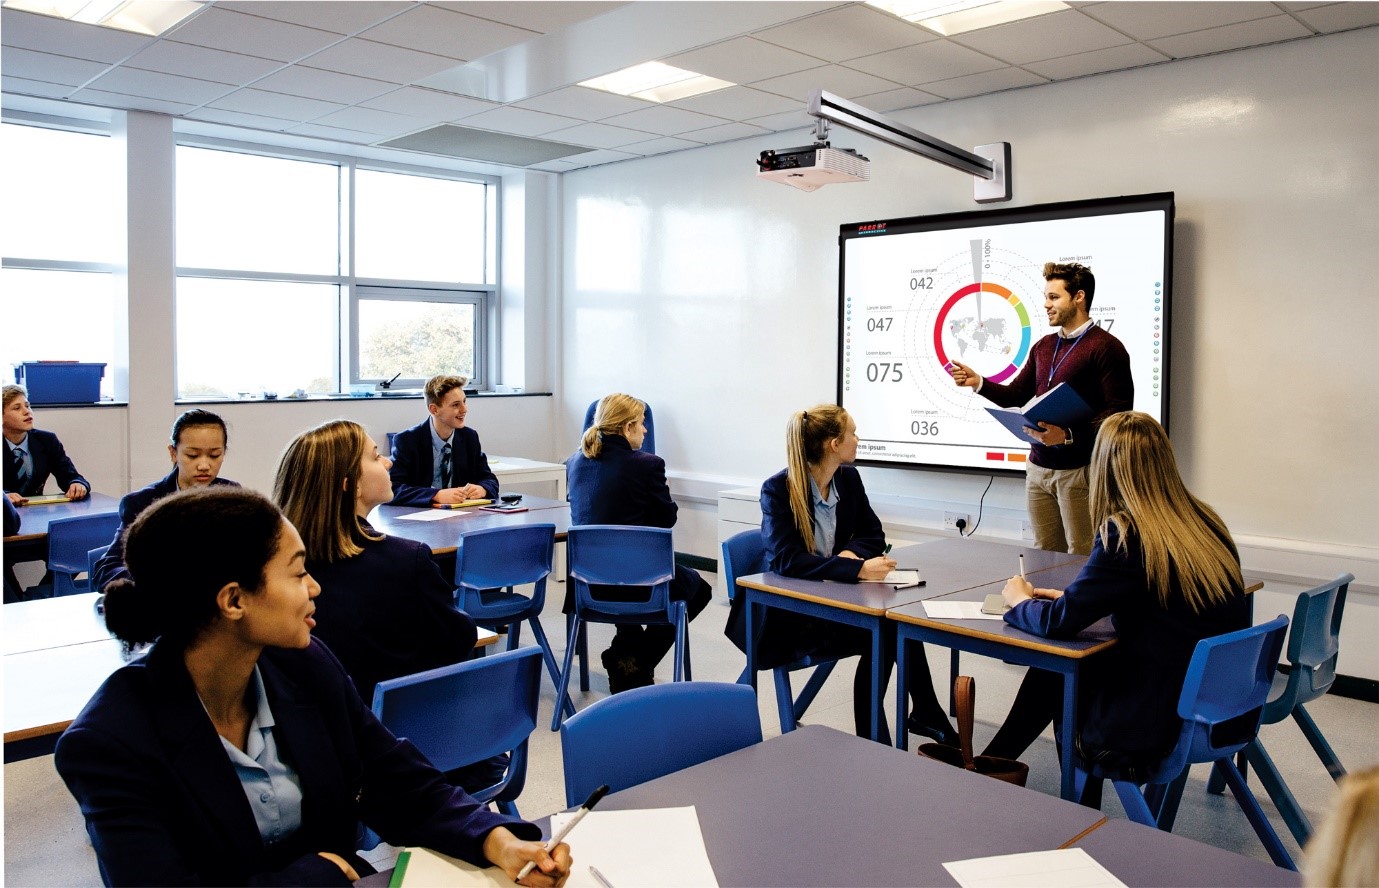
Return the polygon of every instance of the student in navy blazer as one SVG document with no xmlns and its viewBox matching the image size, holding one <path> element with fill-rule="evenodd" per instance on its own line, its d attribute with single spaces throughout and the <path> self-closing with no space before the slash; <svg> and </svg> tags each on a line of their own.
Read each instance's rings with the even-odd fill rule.
<svg viewBox="0 0 1379 888">
<path fill-rule="evenodd" d="M 443 779 L 410 742 L 393 737 L 373 716 L 328 648 L 310 636 L 319 587 L 304 569 L 305 551 L 298 533 L 263 496 L 234 488 L 208 488 L 175 494 L 150 507 L 131 528 L 125 546 L 131 577 L 113 582 L 106 590 L 106 625 L 129 646 L 156 641 L 148 656 L 112 674 L 57 743 L 55 767 L 80 804 L 105 884 L 347 885 L 372 869 L 354 853 L 361 820 L 391 844 L 427 846 L 479 865 L 498 863 L 512 879 L 527 860 L 538 862 L 523 884 L 552 886 L 567 877 L 570 861 L 566 845 L 545 853 L 537 826 L 494 813 Z"/>
<path fill-rule="evenodd" d="M 858 441 L 855 421 L 839 406 L 827 404 L 794 413 L 787 426 L 787 468 L 766 480 L 761 489 L 762 533 L 770 570 L 787 577 L 848 583 L 883 579 L 896 565 L 889 556 L 881 522 L 872 509 L 858 471 L 853 467 Z M 871 688 L 870 633 L 831 621 L 768 609 L 759 635 L 756 669 L 775 668 L 807 655 L 823 658 L 861 654 L 854 679 L 854 720 L 858 736 L 870 736 L 872 706 L 879 697 Z M 956 742 L 956 735 L 935 694 L 925 655 L 913 656 L 909 682 L 912 704 L 908 730 L 945 742 Z M 741 650 L 746 651 L 744 596 L 736 596 L 725 632 Z M 888 648 L 883 654 L 886 664 L 882 682 L 887 682 L 894 652 Z M 879 738 L 888 741 L 888 730 Z"/>
<path fill-rule="evenodd" d="M 456 504 L 472 499 L 498 499 L 499 483 L 489 466 L 477 433 L 466 425 L 467 399 L 463 388 L 468 379 L 460 376 L 436 376 L 426 382 L 426 391 L 429 419 L 394 436 L 391 449 L 392 466 L 390 470 L 394 491 L 391 505 L 424 507 L 433 504 Z M 450 448 L 448 454 L 442 451 L 446 445 Z"/>
<path fill-rule="evenodd" d="M 613 524 L 668 528 L 676 524 L 678 507 L 669 494 L 664 459 L 639 449 L 646 435 L 643 402 L 626 394 L 612 394 L 599 401 L 593 423 L 584 435 L 581 449 L 567 460 L 567 485 L 572 525 Z M 674 645 L 674 626 L 655 624 L 646 626 L 619 624 L 612 645 L 601 654 L 612 692 L 653 683 L 656 665 Z M 687 601 L 687 618 L 694 619 L 713 597 L 711 587 L 696 571 L 678 564 L 670 588 L 671 599 Z M 596 597 L 636 599 L 637 593 L 628 590 L 595 586 L 590 590 Z M 573 612 L 573 590 L 567 590 L 565 612 Z"/>
<path fill-rule="evenodd" d="M 3 488 L 8 498 L 19 506 L 29 497 L 41 495 L 50 476 L 55 476 L 61 492 L 75 501 L 89 496 L 91 485 L 78 471 L 55 434 L 34 428 L 34 419 L 24 387 L 6 384 L 3 388 L 3 434 L 6 441 Z M 22 484 L 19 477 L 19 463 L 27 452 L 28 472 Z"/>
<path fill-rule="evenodd" d="M 141 513 L 155 502 L 182 489 L 218 485 L 237 486 L 235 482 L 218 478 L 228 445 L 228 433 L 223 418 L 212 412 L 197 408 L 183 412 L 173 423 L 168 450 L 174 468 L 167 477 L 122 497 L 119 507 L 120 524 L 107 551 L 95 564 L 92 579 L 93 588 L 99 590 L 113 580 L 127 575 L 123 560 L 123 535 Z"/>
</svg>

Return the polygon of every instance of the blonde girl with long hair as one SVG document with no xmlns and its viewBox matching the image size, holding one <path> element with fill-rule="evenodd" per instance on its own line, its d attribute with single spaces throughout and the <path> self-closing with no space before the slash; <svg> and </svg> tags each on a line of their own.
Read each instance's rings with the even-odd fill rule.
<svg viewBox="0 0 1379 888">
<path fill-rule="evenodd" d="M 1089 479 L 1091 516 L 1096 529 L 1093 550 L 1083 570 L 1066 590 L 1035 588 L 1021 577 L 1013 577 L 1002 591 L 1010 609 L 1004 619 L 1016 627 L 1043 637 L 1068 638 L 1108 615 L 1117 629 L 1118 645 L 1099 657 L 1083 685 L 1075 747 L 1083 760 L 1131 775 L 1151 768 L 1175 744 L 1181 723 L 1175 707 L 1196 641 L 1251 625 L 1236 548 L 1220 515 L 1188 491 L 1181 478 L 1168 437 L 1158 422 L 1147 414 L 1132 411 L 1115 414 L 1103 422 L 1093 448 Z M 1061 709 L 1061 678 L 1053 673 L 1030 669 L 1009 715 L 985 753 L 1017 758 Z"/>
</svg>

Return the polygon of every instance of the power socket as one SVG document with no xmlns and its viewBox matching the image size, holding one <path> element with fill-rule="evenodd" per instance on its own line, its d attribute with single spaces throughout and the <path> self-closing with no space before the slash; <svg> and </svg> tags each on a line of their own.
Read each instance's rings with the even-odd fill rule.
<svg viewBox="0 0 1379 888">
<path fill-rule="evenodd" d="M 1029 520 L 1021 520 L 1021 533 L 1022 539 L 1029 541 L 1034 541 L 1034 532 L 1032 524 Z"/>
<path fill-rule="evenodd" d="M 951 512 L 944 512 L 944 529 L 957 531 L 960 530 L 958 522 L 962 522 L 962 527 L 966 528 L 971 526 L 971 520 L 969 515 L 965 513 Z"/>
</svg>

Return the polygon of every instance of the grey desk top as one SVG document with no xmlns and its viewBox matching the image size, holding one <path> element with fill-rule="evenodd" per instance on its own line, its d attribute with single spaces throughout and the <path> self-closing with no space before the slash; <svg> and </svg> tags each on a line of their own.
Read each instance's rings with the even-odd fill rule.
<svg viewBox="0 0 1379 888">
<path fill-rule="evenodd" d="M 46 537 L 50 522 L 64 518 L 113 513 L 117 511 L 119 503 L 118 498 L 98 493 L 93 493 L 85 499 L 71 502 L 40 505 L 27 505 L 19 507 L 21 522 L 19 533 L 13 536 L 4 537 L 5 542 L 15 542 Z"/>
<path fill-rule="evenodd" d="M 406 515 L 429 510 L 391 506 L 377 506 L 368 516 L 369 523 L 380 532 L 425 543 L 430 546 L 435 554 L 454 553 L 459 535 L 474 530 L 544 523 L 556 524 L 556 540 L 563 540 L 571 520 L 568 503 L 542 497 L 527 495 L 522 499 L 529 511 L 513 513 L 494 513 L 477 508 L 447 512 L 447 519 L 432 521 L 398 520 Z"/>
<path fill-rule="evenodd" d="M 1303 878 L 1297 873 L 1181 836 L 1122 820 L 1109 821 L 1073 844 L 1083 848 L 1118 878 L 1132 888 L 1140 886 L 1218 886 L 1222 888 L 1270 888 L 1274 886 L 1300 886 Z"/>
</svg>

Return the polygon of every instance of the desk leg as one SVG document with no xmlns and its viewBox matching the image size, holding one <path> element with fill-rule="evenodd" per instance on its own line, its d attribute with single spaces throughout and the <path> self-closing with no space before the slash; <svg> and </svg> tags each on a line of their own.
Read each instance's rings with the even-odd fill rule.
<svg viewBox="0 0 1379 888">
<path fill-rule="evenodd" d="M 1061 765 L 1061 797 L 1066 800 L 1077 801 L 1074 797 L 1074 785 L 1073 764 L 1075 752 L 1075 728 L 1077 712 L 1079 670 L 1075 665 L 1063 671 L 1063 683 L 1064 695 L 1060 739 L 1062 748 Z"/>
<path fill-rule="evenodd" d="M 884 619 L 877 619 L 872 628 L 872 690 L 871 739 L 880 743 L 882 736 L 882 721 L 884 717 L 884 696 L 885 688 L 883 683 L 884 649 Z"/>
<path fill-rule="evenodd" d="M 895 708 L 896 717 L 895 734 L 895 746 L 903 751 L 908 749 L 907 712 L 908 694 L 908 652 L 910 639 L 902 632 L 898 632 L 896 644 L 896 666 L 897 670 Z"/>
<path fill-rule="evenodd" d="M 757 605 L 754 599 L 753 590 L 739 586 L 737 594 L 745 596 L 746 670 L 750 685 L 755 696 L 757 689 L 757 672 L 755 668 L 756 636 L 755 624 L 758 616 Z"/>
</svg>

